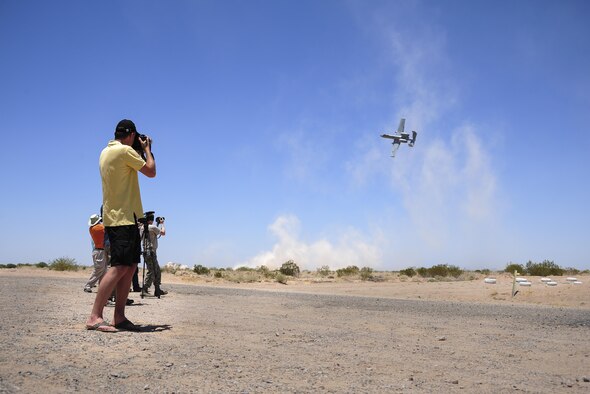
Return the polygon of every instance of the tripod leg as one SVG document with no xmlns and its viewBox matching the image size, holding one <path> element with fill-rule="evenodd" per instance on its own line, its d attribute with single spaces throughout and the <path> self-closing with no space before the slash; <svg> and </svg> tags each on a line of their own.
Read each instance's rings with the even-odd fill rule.
<svg viewBox="0 0 590 394">
<path fill-rule="evenodd" d="M 142 280 L 142 284 L 140 296 L 142 299 L 144 298 L 145 290 L 144 291 L 145 287 L 145 254 L 143 257 L 143 267 Z"/>
<path fill-rule="evenodd" d="M 142 236 L 143 256 L 143 262 L 142 283 L 140 297 L 143 299 L 145 295 L 145 275 L 146 257 L 148 246 L 148 239 L 149 233 L 147 221 L 143 224 L 143 230 L 141 236 Z"/>
</svg>

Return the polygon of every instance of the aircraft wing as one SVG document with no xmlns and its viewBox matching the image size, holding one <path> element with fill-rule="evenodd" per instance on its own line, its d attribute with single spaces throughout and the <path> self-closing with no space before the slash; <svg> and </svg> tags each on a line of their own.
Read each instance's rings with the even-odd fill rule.
<svg viewBox="0 0 590 394">
<path fill-rule="evenodd" d="M 398 126 L 397 133 L 400 134 L 404 132 L 405 124 L 405 118 L 401 118 Z"/>
<path fill-rule="evenodd" d="M 395 155 L 400 146 L 400 143 L 398 142 L 394 142 L 393 145 L 392 152 L 392 156 L 390 157 L 395 157 Z"/>
</svg>

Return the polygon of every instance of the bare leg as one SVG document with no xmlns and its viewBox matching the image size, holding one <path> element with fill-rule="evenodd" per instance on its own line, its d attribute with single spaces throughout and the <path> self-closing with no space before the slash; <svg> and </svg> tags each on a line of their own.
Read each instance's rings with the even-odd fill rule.
<svg viewBox="0 0 590 394">
<path fill-rule="evenodd" d="M 116 324 L 120 323 L 126 320 L 125 314 L 125 310 L 127 298 L 130 290 L 132 279 L 137 267 L 135 264 L 129 267 L 124 267 L 126 271 L 118 282 L 116 286 L 116 296 L 115 309 L 114 314 L 113 323 Z"/>
<path fill-rule="evenodd" d="M 104 307 L 113 290 L 118 283 L 120 283 L 127 273 L 130 267 L 122 266 L 116 266 L 110 268 L 102 278 L 93 306 L 91 314 L 86 323 L 89 326 L 104 321 L 103 315 Z M 124 304 L 126 300 L 126 295 L 123 299 Z M 130 288 L 127 288 L 127 295 Z M 130 286 L 128 282 L 126 286 Z"/>
</svg>

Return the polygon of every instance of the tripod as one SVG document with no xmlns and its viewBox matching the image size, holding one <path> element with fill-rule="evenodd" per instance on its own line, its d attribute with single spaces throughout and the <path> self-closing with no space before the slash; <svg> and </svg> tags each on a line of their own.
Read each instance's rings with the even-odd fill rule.
<svg viewBox="0 0 590 394">
<path fill-rule="evenodd" d="M 145 277 L 146 259 L 149 256 L 153 256 L 156 254 L 153 250 L 152 244 L 149 239 L 149 226 L 146 218 L 137 219 L 143 227 L 141 239 L 142 245 L 143 265 L 142 280 L 142 288 L 140 296 L 143 299 L 146 294 L 145 285 Z M 161 292 L 159 285 L 155 285 L 156 291 L 155 289 L 154 295 L 158 298 L 160 298 Z M 155 272 L 152 273 L 155 275 Z"/>
</svg>

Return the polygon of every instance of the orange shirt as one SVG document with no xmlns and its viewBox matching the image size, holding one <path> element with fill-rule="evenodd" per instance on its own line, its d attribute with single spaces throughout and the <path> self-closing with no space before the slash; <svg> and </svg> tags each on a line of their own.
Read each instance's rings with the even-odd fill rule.
<svg viewBox="0 0 590 394">
<path fill-rule="evenodd" d="M 94 243 L 94 247 L 98 249 L 104 249 L 104 230 L 105 232 L 104 225 L 101 223 L 90 227 L 89 231 Z"/>
</svg>

